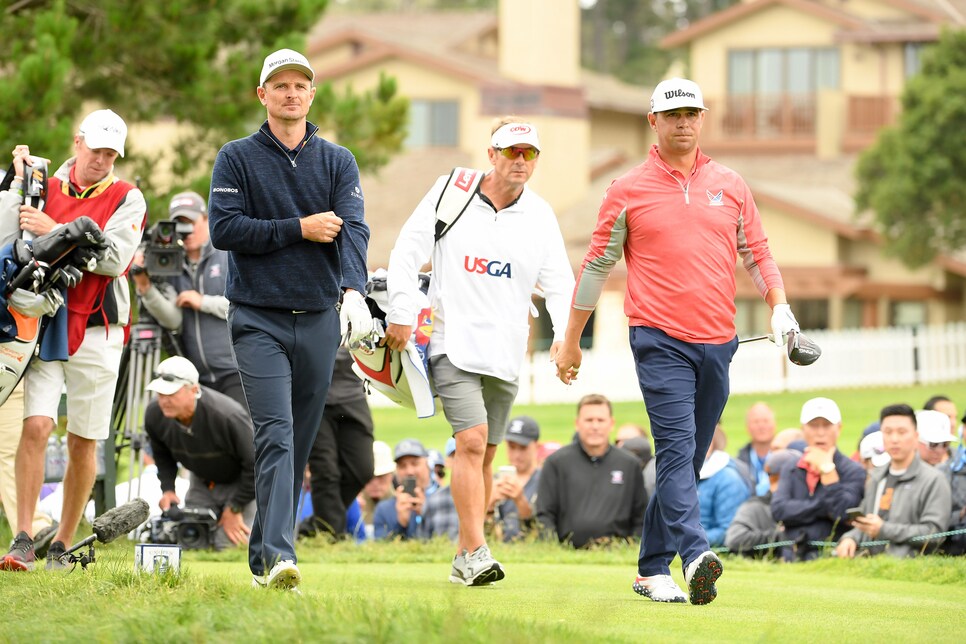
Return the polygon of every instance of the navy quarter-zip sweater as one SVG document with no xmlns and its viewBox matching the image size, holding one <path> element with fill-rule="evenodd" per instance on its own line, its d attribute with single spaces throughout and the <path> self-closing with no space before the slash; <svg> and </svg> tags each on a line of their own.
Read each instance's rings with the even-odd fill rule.
<svg viewBox="0 0 966 644">
<path fill-rule="evenodd" d="M 290 151 L 270 132 L 267 120 L 255 134 L 223 145 L 215 160 L 209 197 L 210 237 L 214 247 L 229 251 L 228 272 L 225 295 L 232 303 L 287 310 L 322 311 L 335 305 L 343 288 L 352 288 L 364 294 L 367 277 L 366 265 L 369 231 L 364 219 L 364 203 L 357 164 L 351 151 L 316 136 L 317 126 L 307 122 L 307 135 L 296 149 Z M 344 222 L 334 243 L 319 243 L 302 239 L 300 217 L 332 210 Z"/>
</svg>

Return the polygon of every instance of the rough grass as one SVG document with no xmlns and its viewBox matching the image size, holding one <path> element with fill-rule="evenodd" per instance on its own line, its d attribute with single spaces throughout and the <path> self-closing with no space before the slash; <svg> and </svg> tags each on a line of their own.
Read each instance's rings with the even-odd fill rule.
<svg viewBox="0 0 966 644">
<path fill-rule="evenodd" d="M 304 597 L 251 588 L 244 551 L 184 554 L 182 574 L 157 577 L 133 573 L 133 546 L 127 542 L 98 547 L 98 561 L 87 570 L 58 575 L 41 572 L 0 574 L 0 599 L 4 607 L 0 641 L 277 642 L 474 642 L 789 641 L 960 641 L 954 623 L 966 599 L 966 558 L 822 560 L 804 564 L 786 564 L 727 557 L 718 600 L 706 607 L 653 604 L 630 591 L 637 555 L 636 546 L 620 544 L 592 551 L 574 551 L 549 543 L 538 542 L 496 546 L 495 552 L 508 568 L 508 578 L 492 587 L 460 588 L 446 581 L 453 547 L 447 542 L 416 543 L 330 544 L 317 538 L 299 546 Z M 680 569 L 671 571 L 680 583 Z"/>
</svg>

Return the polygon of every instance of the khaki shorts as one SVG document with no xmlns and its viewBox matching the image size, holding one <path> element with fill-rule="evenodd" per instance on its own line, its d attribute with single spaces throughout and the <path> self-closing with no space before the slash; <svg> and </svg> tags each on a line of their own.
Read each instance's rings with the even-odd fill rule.
<svg viewBox="0 0 966 644">
<path fill-rule="evenodd" d="M 478 425 L 485 424 L 488 428 L 487 444 L 497 445 L 503 441 L 511 409 L 518 391 L 519 385 L 518 381 L 509 382 L 495 377 L 467 372 L 453 365 L 446 355 L 433 356 L 430 361 L 431 373 L 435 389 L 442 403 L 445 417 L 452 427 L 454 434 Z"/>
<path fill-rule="evenodd" d="M 60 400 L 66 386 L 67 402 L 67 431 L 83 438 L 101 440 L 108 438 L 119 365 L 123 349 L 123 327 L 111 325 L 107 336 L 105 327 L 89 327 L 79 348 L 68 360 L 46 362 L 34 357 L 24 376 L 24 417 L 45 416 L 57 421 Z"/>
</svg>

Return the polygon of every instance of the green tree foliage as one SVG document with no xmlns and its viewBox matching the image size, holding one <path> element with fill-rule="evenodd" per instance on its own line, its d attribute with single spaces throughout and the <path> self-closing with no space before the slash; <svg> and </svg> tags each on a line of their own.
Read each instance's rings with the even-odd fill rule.
<svg viewBox="0 0 966 644">
<path fill-rule="evenodd" d="M 305 36 L 326 10 L 328 0 L 165 0 L 158 2 L 132 2 L 128 0 L 21 0 L 8 3 L 0 18 L 4 46 L 0 51 L 0 155 L 18 143 L 28 143 L 33 152 L 59 162 L 70 154 L 73 129 L 90 104 L 109 106 L 130 123 L 168 120 L 191 126 L 192 135 L 168 142 L 176 157 L 172 167 L 175 189 L 191 186 L 206 195 L 213 156 L 224 142 L 254 132 L 266 116 L 254 92 L 264 56 L 282 46 L 305 51 Z M 394 80 L 383 77 L 374 92 L 336 94 L 329 86 L 321 85 L 309 117 L 339 143 L 355 151 L 361 169 L 375 171 L 402 147 L 408 102 L 397 95 Z M 125 175 L 140 175 L 146 194 L 152 195 L 156 186 L 156 159 L 127 155 Z"/>
<path fill-rule="evenodd" d="M 966 246 L 966 149 L 960 135 L 966 128 L 966 31 L 945 30 L 937 44 L 925 51 L 920 73 L 908 80 L 902 96 L 902 113 L 896 125 L 883 130 L 875 144 L 861 155 L 857 167 L 858 188 L 856 200 L 858 214 L 870 208 L 874 214 L 876 228 L 886 239 L 886 249 L 912 267 L 921 266 L 940 253 L 952 253 Z"/>
<path fill-rule="evenodd" d="M 672 0 L 664 2 L 642 2 L 638 0 L 587 0 L 582 3 L 582 63 L 588 68 L 614 75 L 629 83 L 652 84 L 663 78 L 676 53 L 660 49 L 659 42 L 665 36 L 713 13 L 735 4 L 738 0 Z"/>
</svg>

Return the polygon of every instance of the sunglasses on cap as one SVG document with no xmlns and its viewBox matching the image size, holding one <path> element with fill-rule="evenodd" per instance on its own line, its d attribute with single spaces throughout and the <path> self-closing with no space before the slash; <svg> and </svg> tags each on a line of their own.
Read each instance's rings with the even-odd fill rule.
<svg viewBox="0 0 966 644">
<path fill-rule="evenodd" d="M 515 159 L 522 154 L 525 161 L 533 161 L 539 154 L 539 150 L 530 147 L 510 146 L 512 147 L 502 148 L 495 147 L 494 149 L 507 159 Z"/>
<path fill-rule="evenodd" d="M 179 382 L 187 384 L 195 384 L 189 380 L 179 376 L 172 374 L 155 371 L 153 374 L 153 379 L 161 379 L 168 382 Z"/>
</svg>

